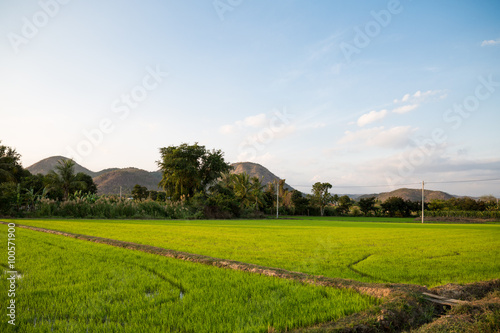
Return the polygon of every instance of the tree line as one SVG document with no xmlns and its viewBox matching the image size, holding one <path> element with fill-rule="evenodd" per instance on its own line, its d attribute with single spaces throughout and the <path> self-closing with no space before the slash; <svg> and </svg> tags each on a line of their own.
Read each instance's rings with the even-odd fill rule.
<svg viewBox="0 0 500 333">
<path fill-rule="evenodd" d="M 45 199 L 57 201 L 64 201 L 72 199 L 76 197 L 93 196 L 97 195 L 97 186 L 93 181 L 92 177 L 84 173 L 75 173 L 74 168 L 75 162 L 71 160 L 60 160 L 54 170 L 50 171 L 47 175 L 38 174 L 34 175 L 22 167 L 20 160 L 21 156 L 14 148 L 5 146 L 0 144 L 0 214 L 7 215 L 18 215 L 21 211 L 28 212 L 34 210 L 37 202 Z"/>
<path fill-rule="evenodd" d="M 192 145 L 185 144 L 160 148 L 160 159 L 156 162 L 163 175 L 159 185 L 162 190 L 152 191 L 138 184 L 131 190 L 132 199 L 98 195 L 97 187 L 89 175 L 82 173 L 75 173 L 73 160 L 60 160 L 54 170 L 45 175 L 33 175 L 20 165 L 20 156 L 13 148 L 0 145 L 0 214 L 15 216 L 129 217 L 196 218 L 223 218 L 260 217 L 273 214 L 278 210 L 280 215 L 361 216 L 395 216 L 406 217 L 418 214 L 421 209 L 421 202 L 414 202 L 397 197 L 392 197 L 381 203 L 375 197 L 363 198 L 356 201 L 345 195 L 340 196 L 329 192 L 334 187 L 329 183 L 316 182 L 312 187 L 311 194 L 306 195 L 299 191 L 286 188 L 284 178 L 264 185 L 261 180 L 245 173 L 233 174 L 231 165 L 225 161 L 223 152 L 219 150 L 210 150 L 196 143 Z M 455 198 L 447 201 L 433 201 L 425 206 L 425 210 L 475 210 L 492 209 L 492 201 L 476 200 L 469 198 Z"/>
</svg>

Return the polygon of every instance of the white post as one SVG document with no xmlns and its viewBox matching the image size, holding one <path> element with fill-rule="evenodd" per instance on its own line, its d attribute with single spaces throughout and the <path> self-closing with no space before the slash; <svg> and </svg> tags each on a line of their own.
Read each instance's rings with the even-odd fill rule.
<svg viewBox="0 0 500 333">
<path fill-rule="evenodd" d="M 422 181 L 422 222 L 421 222 L 423 225 L 424 221 L 424 181 Z"/>
<path fill-rule="evenodd" d="M 277 186 L 276 193 L 277 203 L 276 212 L 276 216 L 277 220 L 279 217 L 279 178 L 276 182 Z"/>
</svg>

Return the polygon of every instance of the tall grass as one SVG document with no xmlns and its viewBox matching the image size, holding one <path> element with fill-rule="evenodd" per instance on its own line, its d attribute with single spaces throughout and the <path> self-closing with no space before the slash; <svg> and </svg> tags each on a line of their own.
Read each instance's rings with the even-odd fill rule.
<svg viewBox="0 0 500 333">
<path fill-rule="evenodd" d="M 54 217 L 77 218 L 103 218 L 107 219 L 128 218 L 151 218 L 176 219 L 199 218 L 199 214 L 188 206 L 181 202 L 177 203 L 171 202 L 161 203 L 156 201 L 148 200 L 137 201 L 133 200 L 117 200 L 113 198 L 101 197 L 95 201 L 90 201 L 79 198 L 73 200 L 63 201 L 58 201 L 47 199 L 42 199 L 37 203 L 34 211 L 27 214 L 27 216 L 38 217 Z"/>
</svg>

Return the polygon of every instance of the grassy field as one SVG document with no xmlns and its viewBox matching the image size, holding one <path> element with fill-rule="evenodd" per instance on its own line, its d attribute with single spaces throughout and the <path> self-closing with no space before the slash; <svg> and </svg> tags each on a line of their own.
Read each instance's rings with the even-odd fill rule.
<svg viewBox="0 0 500 333">
<path fill-rule="evenodd" d="M 150 254 L 55 235 L 17 228 L 16 233 L 16 269 L 18 273 L 16 296 L 17 312 L 16 327 L 10 326 L 5 318 L 0 322 L 0 332 L 159 332 L 172 331 L 195 332 L 267 332 L 270 326 L 282 332 L 287 328 L 299 327 L 335 319 L 367 308 L 376 303 L 374 299 L 350 291 L 302 284 L 285 280 L 191 263 Z M 2 264 L 0 304 L 7 304 L 7 277 L 4 257 Z M 1 242 L 7 244 L 7 225 L 0 225 Z M 120 226 L 114 222 L 115 229 Z"/>
<path fill-rule="evenodd" d="M 393 223 L 384 222 L 376 223 L 361 220 L 341 221 L 322 218 L 307 220 L 212 220 L 208 221 L 108 220 L 19 220 L 18 223 L 75 233 L 122 240 L 222 258 L 320 275 L 352 279 L 368 282 L 413 283 L 431 287 L 448 283 L 465 283 L 498 278 L 500 274 L 500 225 L 432 224 L 407 223 L 399 218 Z"/>
</svg>

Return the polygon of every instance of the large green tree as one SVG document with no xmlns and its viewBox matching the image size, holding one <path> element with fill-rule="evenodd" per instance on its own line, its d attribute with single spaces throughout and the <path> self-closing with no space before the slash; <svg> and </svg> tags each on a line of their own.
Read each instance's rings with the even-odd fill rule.
<svg viewBox="0 0 500 333">
<path fill-rule="evenodd" d="M 321 216 L 325 215 L 324 214 L 324 210 L 325 206 L 333 201 L 332 195 L 328 192 L 332 187 L 331 183 L 326 183 L 316 182 L 312 187 L 311 203 L 316 206 L 319 207 Z"/>
<path fill-rule="evenodd" d="M 306 214 L 308 209 L 309 201 L 303 194 L 303 193 L 297 190 L 293 190 L 291 197 L 292 204 L 294 205 L 296 215 L 304 215 Z"/>
<path fill-rule="evenodd" d="M 412 202 L 408 200 L 405 200 L 399 197 L 390 197 L 384 201 L 381 205 L 382 210 L 391 217 L 396 216 L 408 217 L 411 216 L 411 210 L 418 210 L 418 204 Z"/>
<path fill-rule="evenodd" d="M 338 201 L 337 210 L 339 213 L 345 215 L 349 213 L 350 208 L 353 204 L 353 202 L 348 195 L 344 195 L 340 197 L 339 197 Z"/>
<path fill-rule="evenodd" d="M 20 163 L 20 156 L 16 151 L 16 150 L 8 146 L 0 145 L 0 213 L 5 213 L 10 214 L 16 206 L 19 206 L 21 198 L 21 193 L 20 182 L 23 177 L 30 175 L 28 171 L 23 169 Z"/>
<path fill-rule="evenodd" d="M 69 190 L 71 191 L 69 192 L 74 191 L 81 190 L 83 194 L 97 194 L 98 189 L 91 176 L 82 172 L 78 172 L 75 177 L 76 183 L 76 187 Z M 83 182 L 85 184 L 82 189 Z"/>
<path fill-rule="evenodd" d="M 133 197 L 135 200 L 139 200 L 146 199 L 148 196 L 149 195 L 147 187 L 136 184 L 132 190 L 131 193 Z"/>
<path fill-rule="evenodd" d="M 20 161 L 20 154 L 17 153 L 16 150 L 8 146 L 0 145 L 0 183 L 7 182 L 19 182 L 23 170 Z"/>
<path fill-rule="evenodd" d="M 197 192 L 201 192 L 205 193 L 208 188 L 213 185 L 222 174 L 229 172 L 231 168 L 230 164 L 224 161 L 223 154 L 220 150 L 208 150 L 204 147 L 197 144 L 191 145 L 185 143 L 178 146 L 172 146 L 160 148 L 161 159 L 157 163 L 162 173 L 162 179 L 159 184 L 165 191 L 171 200 L 179 200 L 184 197 L 186 198 L 191 197 Z"/>
<path fill-rule="evenodd" d="M 375 204 L 376 198 L 374 197 L 369 197 L 367 198 L 362 198 L 360 199 L 358 204 L 359 204 L 360 209 L 366 217 L 370 212 L 376 212 Z"/>
</svg>

